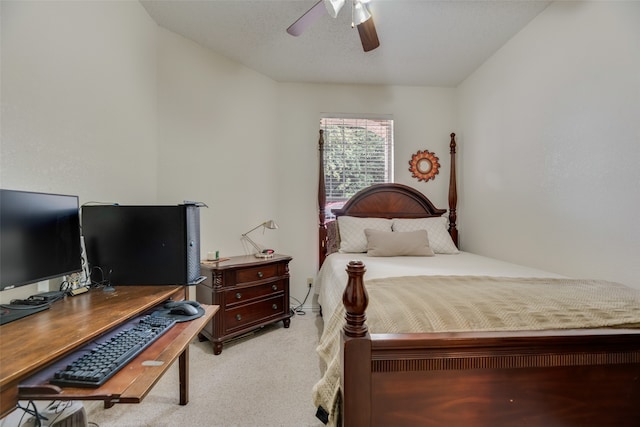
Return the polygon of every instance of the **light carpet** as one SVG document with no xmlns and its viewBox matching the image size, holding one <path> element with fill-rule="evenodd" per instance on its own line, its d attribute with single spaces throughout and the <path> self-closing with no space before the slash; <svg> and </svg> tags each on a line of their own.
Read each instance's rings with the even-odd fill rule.
<svg viewBox="0 0 640 427">
<path fill-rule="evenodd" d="M 179 397 L 178 364 L 177 360 L 140 404 L 119 404 L 105 410 L 99 402 L 85 402 L 89 421 L 101 427 L 181 426 L 268 427 L 319 427 L 324 425 L 315 418 L 311 389 L 321 376 L 320 361 L 315 351 L 322 328 L 322 319 L 313 312 L 305 315 L 295 315 L 291 320 L 290 328 L 285 328 L 281 322 L 263 327 L 256 332 L 225 344 L 220 355 L 214 356 L 210 342 L 193 341 L 190 348 L 190 399 L 188 405 L 182 406 L 178 405 Z"/>
</svg>

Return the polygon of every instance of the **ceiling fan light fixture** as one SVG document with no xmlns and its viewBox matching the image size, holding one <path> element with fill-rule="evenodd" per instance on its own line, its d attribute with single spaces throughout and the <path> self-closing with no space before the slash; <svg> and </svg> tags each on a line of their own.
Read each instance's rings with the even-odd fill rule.
<svg viewBox="0 0 640 427">
<path fill-rule="evenodd" d="M 345 4 L 345 0 L 324 0 L 325 8 L 326 6 L 327 11 L 332 18 L 336 18 L 338 14 L 344 5 Z"/>
<path fill-rule="evenodd" d="M 356 0 L 353 5 L 353 19 L 354 25 L 359 25 L 365 22 L 371 18 L 371 14 L 369 11 L 367 6 L 362 1 Z"/>
<path fill-rule="evenodd" d="M 370 0 L 351 0 L 352 26 L 353 28 L 357 27 L 361 43 L 364 51 L 368 52 L 377 48 L 380 44 L 375 27 L 374 21 L 367 5 Z M 338 14 L 346 2 L 346 0 L 317 0 L 312 7 L 290 26 L 286 30 L 290 35 L 299 36 L 302 32 L 327 13 L 336 18 Z"/>
</svg>

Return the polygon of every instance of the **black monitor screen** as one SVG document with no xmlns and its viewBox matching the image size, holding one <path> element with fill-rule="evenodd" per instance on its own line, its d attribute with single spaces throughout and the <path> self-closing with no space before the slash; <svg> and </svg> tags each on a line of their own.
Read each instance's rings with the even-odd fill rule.
<svg viewBox="0 0 640 427">
<path fill-rule="evenodd" d="M 37 282 L 81 271 L 82 267 L 82 252 L 80 238 L 79 204 L 77 196 L 39 193 L 1 189 L 0 194 L 0 290 Z"/>
</svg>

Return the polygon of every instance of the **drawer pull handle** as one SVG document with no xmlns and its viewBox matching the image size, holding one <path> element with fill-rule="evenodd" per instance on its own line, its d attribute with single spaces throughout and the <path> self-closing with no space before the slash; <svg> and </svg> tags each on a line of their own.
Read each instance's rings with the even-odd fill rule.
<svg viewBox="0 0 640 427">
<path fill-rule="evenodd" d="M 236 298 L 236 299 L 240 299 L 242 298 L 242 294 L 239 292 L 235 294 Z"/>
<path fill-rule="evenodd" d="M 277 310 L 278 308 L 277 304 L 273 304 L 272 307 L 273 310 Z"/>
<path fill-rule="evenodd" d="M 236 315 L 236 320 L 240 321 L 242 318 L 243 317 L 239 314 Z"/>
<path fill-rule="evenodd" d="M 262 278 L 263 276 L 263 274 L 260 270 L 257 274 L 258 278 Z"/>
<path fill-rule="evenodd" d="M 275 284 L 272 285 L 272 290 L 274 291 L 278 290 L 278 286 Z"/>
</svg>

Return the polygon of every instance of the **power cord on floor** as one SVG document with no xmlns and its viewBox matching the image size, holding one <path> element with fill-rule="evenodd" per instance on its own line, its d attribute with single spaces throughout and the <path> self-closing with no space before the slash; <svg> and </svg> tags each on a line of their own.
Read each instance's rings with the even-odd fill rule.
<svg viewBox="0 0 640 427">
<path fill-rule="evenodd" d="M 20 426 L 27 425 L 31 427 L 41 427 L 43 424 L 48 425 L 68 425 L 66 420 L 62 420 L 58 419 L 65 413 L 63 412 L 75 402 L 71 401 L 61 401 L 55 400 L 50 402 L 44 409 L 38 410 L 38 408 L 33 400 L 28 400 L 26 406 L 22 406 L 20 402 L 16 403 L 16 408 L 22 411 L 19 421 L 14 425 Z M 99 427 L 99 424 L 87 420 L 87 427 Z M 4 426 L 4 419 L 0 421 L 0 426 Z M 44 415 L 45 412 L 48 416 L 48 417 Z"/>
<path fill-rule="evenodd" d="M 306 302 L 310 294 L 311 290 L 311 286 L 309 286 L 308 291 L 303 301 L 301 302 L 294 297 L 289 297 L 299 304 L 291 309 L 292 314 L 295 315 L 306 315 L 306 313 L 302 308 L 302 307 Z"/>
<path fill-rule="evenodd" d="M 39 414 L 38 410 L 33 400 L 29 400 L 26 407 L 21 406 L 19 402 L 16 407 L 24 412 L 20 421 L 18 425 L 22 425 L 25 416 L 28 415 L 32 416 L 34 419 L 34 424 L 33 422 L 34 427 L 40 427 L 42 423 L 41 422 L 42 419 L 47 420 L 47 418 Z M 32 405 L 33 409 L 28 408 Z"/>
</svg>

